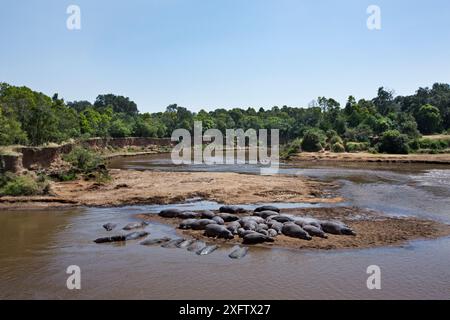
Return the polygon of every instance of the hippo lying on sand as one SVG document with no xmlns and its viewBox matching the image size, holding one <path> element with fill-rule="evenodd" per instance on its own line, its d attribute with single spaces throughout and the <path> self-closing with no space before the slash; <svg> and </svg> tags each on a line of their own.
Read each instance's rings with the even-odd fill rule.
<svg viewBox="0 0 450 320">
<path fill-rule="evenodd" d="M 219 212 L 224 213 L 236 214 L 237 213 L 244 213 L 247 211 L 244 208 L 236 206 L 223 206 L 219 208 Z"/>
<path fill-rule="evenodd" d="M 278 213 L 280 212 L 280 209 L 274 206 L 266 205 L 264 206 L 259 207 L 254 210 L 255 214 L 257 212 L 268 211 L 272 211 Z"/>
<path fill-rule="evenodd" d="M 312 238 L 309 234 L 298 225 L 294 223 L 285 223 L 283 227 L 282 232 L 286 236 L 310 241 Z"/>
<path fill-rule="evenodd" d="M 125 230 L 130 231 L 128 230 L 138 229 L 146 227 L 146 226 L 150 223 L 142 221 L 144 222 L 136 222 L 127 224 L 124 228 L 123 226 L 123 230 Z"/>
<path fill-rule="evenodd" d="M 271 238 L 262 234 L 258 233 L 254 232 L 256 233 L 251 233 L 244 236 L 243 241 L 244 244 L 258 244 L 266 242 L 274 242 L 274 239 Z"/>
<path fill-rule="evenodd" d="M 321 221 L 320 224 L 324 232 L 336 235 L 348 235 L 355 236 L 356 234 L 353 230 L 344 224 L 337 222 L 325 221 Z"/>
<path fill-rule="evenodd" d="M 220 225 L 214 224 L 210 224 L 206 226 L 204 235 L 208 237 L 212 237 L 224 239 L 233 239 L 234 237 L 232 233 L 225 227 Z"/>
</svg>

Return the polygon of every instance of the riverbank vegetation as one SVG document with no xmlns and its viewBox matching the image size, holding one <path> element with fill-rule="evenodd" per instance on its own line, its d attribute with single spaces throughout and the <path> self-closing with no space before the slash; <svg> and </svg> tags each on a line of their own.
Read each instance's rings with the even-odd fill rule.
<svg viewBox="0 0 450 320">
<path fill-rule="evenodd" d="M 362 151 L 386 153 L 435 153 L 446 152 L 449 147 L 450 138 L 434 139 L 423 138 L 422 135 L 439 134 L 447 134 L 450 129 L 450 85 L 436 83 L 430 88 L 419 88 L 415 94 L 408 96 L 395 96 L 393 92 L 379 87 L 377 96 L 372 99 L 360 99 L 350 96 L 344 107 L 332 98 L 320 97 L 305 108 L 285 106 L 268 109 L 250 107 L 246 109 L 217 109 L 209 112 L 204 110 L 194 113 L 176 104 L 168 106 L 165 112 L 149 113 L 139 113 L 137 105 L 128 98 L 111 94 L 99 95 L 93 103 L 86 101 L 66 102 L 56 94 L 50 97 L 25 87 L 18 87 L 3 83 L 0 86 L 0 145 L 22 144 L 27 145 L 39 145 L 95 137 L 169 137 L 174 129 L 183 128 L 192 131 L 194 121 L 202 121 L 204 130 L 215 128 L 223 131 L 234 128 L 251 129 L 280 129 L 280 142 L 287 145 L 285 152 L 289 154 L 301 151 L 313 151 L 329 150 L 333 152 L 358 152 Z"/>
</svg>

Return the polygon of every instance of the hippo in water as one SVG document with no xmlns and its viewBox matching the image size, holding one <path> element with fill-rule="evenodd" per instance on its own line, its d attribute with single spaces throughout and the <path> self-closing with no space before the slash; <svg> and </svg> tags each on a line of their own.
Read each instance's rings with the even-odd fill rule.
<svg viewBox="0 0 450 320">
<path fill-rule="evenodd" d="M 118 236 L 107 237 L 101 238 L 99 238 L 93 241 L 98 244 L 104 243 L 119 242 L 127 241 L 126 240 L 126 236 L 122 235 L 116 235 Z"/>
<path fill-rule="evenodd" d="M 235 259 L 240 259 L 246 256 L 248 252 L 249 248 L 247 247 L 242 247 L 238 246 L 233 248 L 231 253 L 229 255 L 230 258 Z"/>
<path fill-rule="evenodd" d="M 320 224 L 324 232 L 336 235 L 348 235 L 355 236 L 356 234 L 353 230 L 344 224 L 339 222 L 325 221 L 321 221 Z"/>
<path fill-rule="evenodd" d="M 197 240 L 192 243 L 192 244 L 187 247 L 187 250 L 190 251 L 197 252 L 205 247 L 206 247 L 206 243 L 202 241 L 198 240 Z"/>
<path fill-rule="evenodd" d="M 166 248 L 177 248 L 181 243 L 185 241 L 185 239 L 181 238 L 177 239 L 171 240 L 162 244 L 161 247 Z"/>
<path fill-rule="evenodd" d="M 244 208 L 236 206 L 223 206 L 219 208 L 219 212 L 224 213 L 234 214 L 239 213 L 244 213 L 247 211 Z"/>
<path fill-rule="evenodd" d="M 145 237 L 149 235 L 149 233 L 144 231 L 139 231 L 141 232 L 134 232 L 126 235 L 125 238 L 127 241 L 130 240 L 136 240 Z"/>
<path fill-rule="evenodd" d="M 183 212 L 177 209 L 165 209 L 167 210 L 162 210 L 159 214 L 160 217 L 167 218 L 175 218 L 179 216 L 179 215 Z"/>
<path fill-rule="evenodd" d="M 280 212 L 280 209 L 274 206 L 267 205 L 259 207 L 254 210 L 255 213 L 265 211 L 272 211 L 278 213 Z"/>
<path fill-rule="evenodd" d="M 148 222 L 133 222 L 135 223 L 130 223 L 123 227 L 123 230 L 128 230 L 126 231 L 137 229 L 143 228 L 147 226 L 148 224 Z"/>
<path fill-rule="evenodd" d="M 219 246 L 215 245 L 210 245 L 212 246 L 207 246 L 201 249 L 196 252 L 197 255 L 207 255 L 211 253 L 219 248 Z"/>
<path fill-rule="evenodd" d="M 256 233 L 251 233 L 244 236 L 243 241 L 244 244 L 258 244 L 266 242 L 274 242 L 274 239 L 273 239 L 268 236 L 258 233 L 254 232 Z"/>
<path fill-rule="evenodd" d="M 141 242 L 140 244 L 145 246 L 149 246 L 160 245 L 167 242 L 171 240 L 169 237 L 164 237 L 162 238 L 152 239 L 148 239 Z"/>
<path fill-rule="evenodd" d="M 117 226 L 117 224 L 109 223 L 105 224 L 104 223 L 103 227 L 106 231 L 110 231 L 114 230 Z"/>
<path fill-rule="evenodd" d="M 294 223 L 285 223 L 282 229 L 282 233 L 287 236 L 290 237 L 306 240 L 311 240 L 312 238 L 309 234 L 298 225 Z"/>
<path fill-rule="evenodd" d="M 214 224 L 210 224 L 206 226 L 205 230 L 204 235 L 208 237 L 212 237 L 226 239 L 233 239 L 234 237 L 232 233 L 225 227 L 220 225 Z"/>
</svg>

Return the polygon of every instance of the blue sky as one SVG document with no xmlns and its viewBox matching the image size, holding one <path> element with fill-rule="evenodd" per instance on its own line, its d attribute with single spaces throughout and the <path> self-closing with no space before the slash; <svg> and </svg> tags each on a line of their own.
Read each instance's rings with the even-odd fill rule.
<svg viewBox="0 0 450 320">
<path fill-rule="evenodd" d="M 112 93 L 125 95 L 136 101 L 141 111 L 155 112 L 164 110 L 167 105 L 177 103 L 192 110 L 239 107 L 304 106 L 319 96 L 334 97 L 343 104 L 350 93 L 359 98 L 372 98 L 380 85 L 396 90 L 396 94 L 411 94 L 420 86 L 430 86 L 435 82 L 450 82 L 450 0 L 415 1 L 397 0 L 341 0 L 131 0 L 127 1 L 99 0 L 0 0 L 0 37 L 2 41 L 0 53 L 0 80 L 16 85 L 25 85 L 50 95 L 57 92 L 67 100 L 94 100 L 99 93 Z M 381 7 L 382 30 L 372 32 L 366 28 L 367 8 L 371 3 Z M 73 3 L 81 8 L 82 30 L 70 31 L 66 28 L 66 9 Z"/>
</svg>

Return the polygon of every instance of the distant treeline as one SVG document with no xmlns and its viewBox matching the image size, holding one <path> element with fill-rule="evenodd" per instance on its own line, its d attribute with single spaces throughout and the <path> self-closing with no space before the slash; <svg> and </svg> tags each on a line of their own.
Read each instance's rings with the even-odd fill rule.
<svg viewBox="0 0 450 320">
<path fill-rule="evenodd" d="M 192 130 L 194 121 L 202 121 L 204 130 L 216 128 L 225 133 L 226 129 L 240 128 L 245 129 L 279 129 L 281 142 L 288 142 L 311 135 L 341 144 L 345 144 L 350 142 L 372 144 L 386 134 L 400 137 L 408 143 L 423 135 L 447 132 L 450 128 L 450 85 L 436 83 L 430 88 L 419 88 L 414 95 L 406 96 L 395 96 L 392 91 L 379 87 L 377 97 L 370 100 L 360 99 L 350 96 L 346 104 L 342 107 L 335 99 L 320 97 L 305 108 L 284 106 L 280 107 L 276 106 L 269 110 L 261 108 L 233 109 L 219 109 L 194 113 L 176 104 L 168 106 L 164 112 L 152 113 L 139 113 L 137 105 L 128 98 L 111 94 L 99 95 L 93 103 L 86 101 L 66 102 L 56 94 L 50 97 L 25 87 L 18 87 L 0 82 L 0 145 L 21 144 L 26 145 L 39 145 L 52 142 L 59 143 L 73 138 L 108 137 L 170 137 L 173 130 L 180 128 Z M 317 149 L 321 146 L 317 145 L 311 149 Z"/>
</svg>

